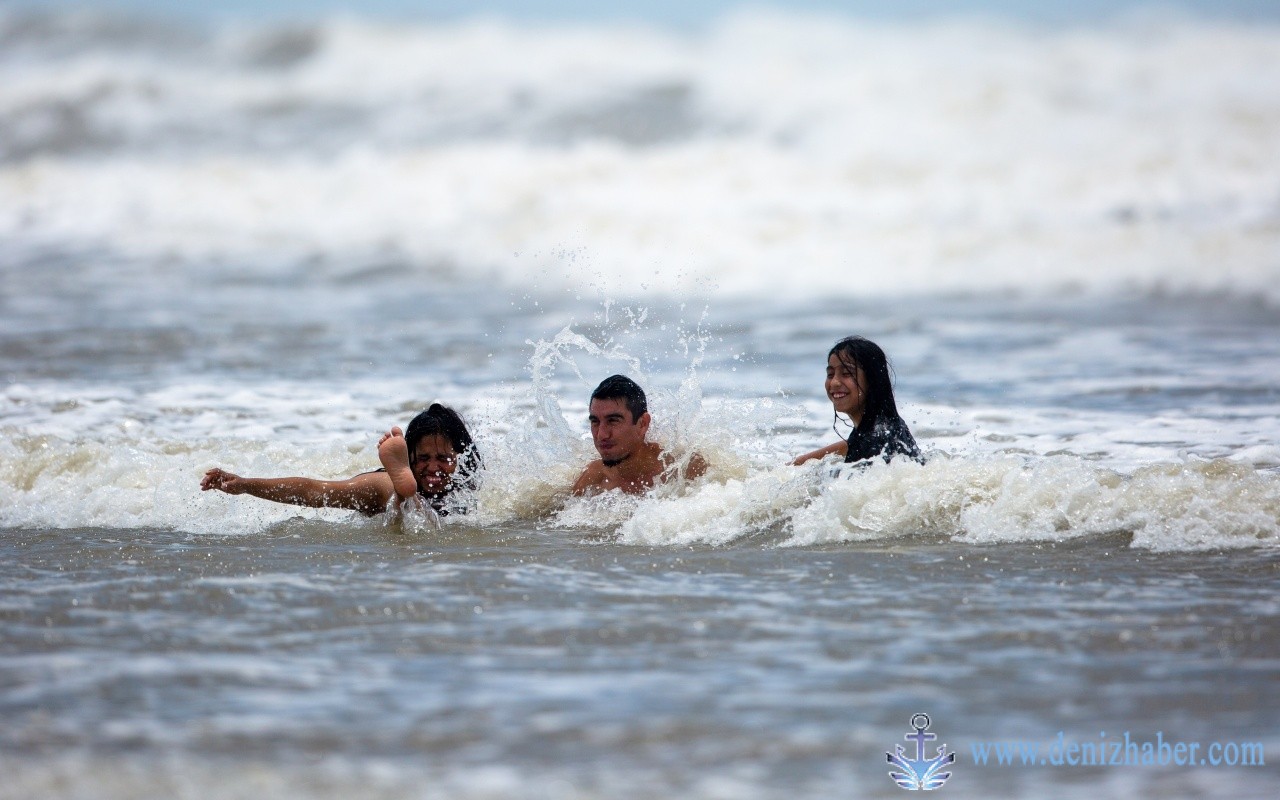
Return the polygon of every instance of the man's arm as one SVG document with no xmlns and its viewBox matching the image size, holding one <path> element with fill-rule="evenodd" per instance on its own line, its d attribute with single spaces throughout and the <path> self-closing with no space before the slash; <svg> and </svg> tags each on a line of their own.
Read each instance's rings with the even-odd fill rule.
<svg viewBox="0 0 1280 800">
<path fill-rule="evenodd" d="M 309 507 L 326 507 L 353 510 L 371 515 L 383 512 L 394 491 L 390 477 L 385 473 L 377 472 L 361 474 L 345 480 L 330 481 L 299 477 L 265 478 L 244 478 L 218 468 L 213 468 L 206 473 L 201 482 L 202 491 L 216 490 L 234 495 L 247 494 L 270 501 Z"/>
<path fill-rule="evenodd" d="M 811 460 L 824 458 L 830 454 L 837 453 L 842 457 L 846 455 L 848 450 L 848 445 L 847 441 L 840 441 L 827 446 L 800 456 L 793 460 L 792 465 L 797 466 Z"/>
</svg>

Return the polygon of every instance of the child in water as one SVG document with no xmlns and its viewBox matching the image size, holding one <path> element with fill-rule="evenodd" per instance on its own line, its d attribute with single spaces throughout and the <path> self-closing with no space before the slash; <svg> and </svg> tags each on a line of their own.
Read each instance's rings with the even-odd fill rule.
<svg viewBox="0 0 1280 800">
<path fill-rule="evenodd" d="M 398 508 L 405 502 L 424 503 L 439 514 L 460 510 L 449 505 L 450 494 L 460 488 L 475 489 L 480 459 L 466 425 L 455 411 L 436 402 L 413 419 L 404 434 L 395 426 L 379 440 L 378 449 L 383 469 L 360 474 L 344 480 L 329 481 L 302 477 L 266 478 L 244 478 L 218 468 L 210 469 L 201 481 L 201 490 L 219 490 L 233 495 L 246 494 L 276 502 L 312 507 L 343 508 L 371 515 Z"/>
<path fill-rule="evenodd" d="M 905 456 L 923 463 L 918 446 L 896 407 L 887 358 L 879 346 L 863 337 L 853 336 L 838 341 L 828 353 L 825 387 L 837 420 L 842 413 L 850 419 L 854 427 L 847 439 L 797 457 L 792 463 L 797 465 L 835 453 L 842 455 L 846 463 L 865 461 L 880 456 L 887 462 L 896 456 Z"/>
</svg>

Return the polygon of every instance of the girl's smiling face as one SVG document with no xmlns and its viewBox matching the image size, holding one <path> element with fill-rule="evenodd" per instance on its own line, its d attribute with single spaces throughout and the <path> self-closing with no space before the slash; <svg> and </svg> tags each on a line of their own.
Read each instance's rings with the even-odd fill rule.
<svg viewBox="0 0 1280 800">
<path fill-rule="evenodd" d="M 418 483 L 420 491 L 429 496 L 445 495 L 452 487 L 451 475 L 455 472 L 457 464 L 457 455 L 448 439 L 439 435 L 429 435 L 419 440 L 411 457 L 411 468 Z"/>
<path fill-rule="evenodd" d="M 841 361 L 837 354 L 833 353 L 829 356 L 826 374 L 825 389 L 835 411 L 847 415 L 856 425 L 860 422 L 865 406 L 866 378 L 860 365 L 851 371 L 846 363 Z"/>
</svg>

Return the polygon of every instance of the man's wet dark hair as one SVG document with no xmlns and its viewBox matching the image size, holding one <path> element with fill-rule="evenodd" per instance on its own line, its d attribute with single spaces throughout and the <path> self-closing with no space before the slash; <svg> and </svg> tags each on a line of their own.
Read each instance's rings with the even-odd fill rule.
<svg viewBox="0 0 1280 800">
<path fill-rule="evenodd" d="M 469 489 L 475 489 L 482 462 L 471 435 L 460 415 L 452 409 L 434 402 L 428 409 L 420 413 L 410 422 L 405 435 L 406 444 L 410 455 L 414 453 L 419 442 L 427 436 L 442 436 L 448 441 L 458 457 L 458 477 L 454 479 L 454 483 Z"/>
<path fill-rule="evenodd" d="M 647 413 L 647 399 L 644 391 L 636 382 L 629 378 L 620 374 L 611 376 L 602 381 L 591 395 L 590 401 L 622 399 L 632 416 L 632 423 L 637 422 L 641 416 Z"/>
<path fill-rule="evenodd" d="M 893 393 L 891 374 L 887 358 L 883 350 L 873 342 L 861 336 L 851 336 L 840 340 L 829 351 L 828 358 L 834 355 L 849 373 L 856 375 L 857 368 L 861 367 L 867 385 L 862 417 L 857 427 L 860 432 L 871 432 L 879 421 L 900 418 Z"/>
</svg>

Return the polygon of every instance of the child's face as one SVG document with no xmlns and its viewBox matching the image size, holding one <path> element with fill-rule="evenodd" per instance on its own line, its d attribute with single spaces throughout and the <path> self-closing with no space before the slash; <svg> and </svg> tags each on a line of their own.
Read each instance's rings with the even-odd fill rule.
<svg viewBox="0 0 1280 800">
<path fill-rule="evenodd" d="M 410 465 L 420 490 L 426 495 L 440 495 L 446 493 L 451 487 L 451 476 L 457 467 L 457 455 L 447 437 L 437 435 L 420 438 L 410 458 Z"/>
<path fill-rule="evenodd" d="M 862 368 L 858 365 L 855 371 L 850 371 L 847 365 L 839 359 L 838 354 L 830 354 L 828 361 L 825 385 L 826 392 L 833 405 L 835 411 L 846 415 L 855 420 L 860 420 L 864 409 L 866 381 Z"/>
</svg>

